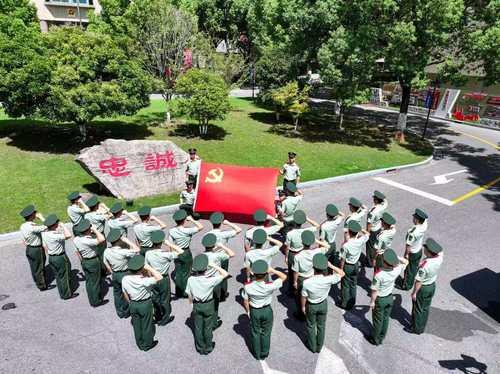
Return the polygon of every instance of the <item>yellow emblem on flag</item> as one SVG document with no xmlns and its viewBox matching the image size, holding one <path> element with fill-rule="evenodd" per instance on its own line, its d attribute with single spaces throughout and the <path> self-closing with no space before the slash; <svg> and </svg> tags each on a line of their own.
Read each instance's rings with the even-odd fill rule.
<svg viewBox="0 0 500 374">
<path fill-rule="evenodd" d="M 224 171 L 220 168 L 215 168 L 209 170 L 205 179 L 205 183 L 221 183 L 224 175 Z"/>
</svg>

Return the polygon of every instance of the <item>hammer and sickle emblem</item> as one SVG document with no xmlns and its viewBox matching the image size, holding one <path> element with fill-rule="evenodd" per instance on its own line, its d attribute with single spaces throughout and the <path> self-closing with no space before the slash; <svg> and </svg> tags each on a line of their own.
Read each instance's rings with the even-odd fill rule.
<svg viewBox="0 0 500 374">
<path fill-rule="evenodd" d="M 223 178 L 224 174 L 223 170 L 220 168 L 217 168 L 209 170 L 205 179 L 205 183 L 221 183 Z"/>
</svg>

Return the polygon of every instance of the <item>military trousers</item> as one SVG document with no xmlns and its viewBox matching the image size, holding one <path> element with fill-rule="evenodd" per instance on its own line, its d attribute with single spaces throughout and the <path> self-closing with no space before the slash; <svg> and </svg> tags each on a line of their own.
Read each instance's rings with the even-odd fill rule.
<svg viewBox="0 0 500 374">
<path fill-rule="evenodd" d="M 318 353 L 320 352 L 324 344 L 325 336 L 326 319 L 327 317 L 328 309 L 327 298 L 321 302 L 316 304 L 312 304 L 307 301 L 306 308 L 306 319 L 307 341 L 308 348 L 313 352 Z"/>
<path fill-rule="evenodd" d="M 435 291 L 435 283 L 428 285 L 422 285 L 418 292 L 416 296 L 416 301 L 413 302 L 412 315 L 412 331 L 417 334 L 420 334 L 424 332 L 428 319 L 431 304 Z"/>
<path fill-rule="evenodd" d="M 293 286 L 293 275 L 294 271 L 292 270 L 293 264 L 294 266 L 296 252 L 294 252 L 290 250 L 288 250 L 287 260 L 288 264 L 288 272 L 287 276 L 288 280 L 288 291 L 291 295 L 292 294 L 296 291 L 295 290 Z"/>
<path fill-rule="evenodd" d="M 152 249 L 152 247 L 147 247 L 141 246 L 140 249 L 140 255 L 145 256 L 146 252 Z"/>
<path fill-rule="evenodd" d="M 368 267 L 373 267 L 373 260 L 374 262 L 376 256 L 376 252 L 375 245 L 377 241 L 377 237 L 380 232 L 380 230 L 376 230 L 378 231 L 370 231 L 369 239 L 366 244 L 366 264 L 364 264 Z"/>
<path fill-rule="evenodd" d="M 415 253 L 410 253 L 408 260 L 409 262 L 405 270 L 402 287 L 405 290 L 409 290 L 413 287 L 418 268 L 422 255 L 422 251 Z"/>
<path fill-rule="evenodd" d="M 196 350 L 202 354 L 209 354 L 213 349 L 213 330 L 216 313 L 215 312 L 214 300 L 210 300 L 206 302 L 194 302 L 193 305 L 194 333 Z"/>
<path fill-rule="evenodd" d="M 161 326 L 166 325 L 170 317 L 171 313 L 171 290 L 169 274 L 167 273 L 163 275 L 163 279 L 155 284 L 155 285 L 152 289 L 152 301 L 153 303 L 156 323 Z"/>
<path fill-rule="evenodd" d="M 337 266 L 337 268 L 340 264 L 340 257 L 336 247 L 336 243 L 334 242 L 335 243 L 330 243 L 330 247 L 326 253 L 324 254 L 326 255 L 329 262 L 335 266 Z"/>
<path fill-rule="evenodd" d="M 101 273 L 104 278 L 107 274 L 107 269 L 104 263 L 104 257 L 103 257 L 105 249 L 107 248 L 107 243 L 106 241 L 102 243 L 98 245 L 97 244 L 96 251 L 99 258 L 101 269 Z M 103 235 L 105 234 L 103 233 L 102 233 Z"/>
<path fill-rule="evenodd" d="M 119 318 L 127 318 L 130 316 L 129 303 L 125 298 L 123 294 L 122 285 L 122 280 L 124 276 L 128 274 L 127 270 L 123 271 L 119 271 L 113 272 L 112 277 L 112 281 L 114 301 L 115 309 L 117 314 Z"/>
<path fill-rule="evenodd" d="M 26 246 L 26 256 L 28 260 L 32 277 L 37 287 L 41 290 L 45 290 L 47 287 L 45 276 L 45 266 L 46 256 L 42 246 Z"/>
<path fill-rule="evenodd" d="M 67 255 L 65 253 L 58 255 L 49 255 L 49 264 L 55 276 L 58 290 L 59 294 L 62 299 L 67 299 L 72 297 L 72 292 L 70 283 L 71 265 Z"/>
<path fill-rule="evenodd" d="M 286 187 L 287 183 L 291 183 L 296 186 L 297 184 L 297 180 L 295 179 L 296 180 L 291 180 L 283 179 L 283 190 L 286 190 Z"/>
<path fill-rule="evenodd" d="M 255 358 L 259 360 L 265 359 L 269 354 L 270 344 L 273 322 L 273 311 L 270 305 L 268 305 L 261 308 L 256 308 L 250 307 L 251 342 L 252 354 L 253 352 Z"/>
<path fill-rule="evenodd" d="M 388 329 L 389 324 L 390 316 L 393 306 L 393 301 L 394 299 L 392 294 L 382 297 L 378 296 L 375 302 L 375 306 L 372 312 L 372 316 L 373 330 L 372 336 L 374 341 L 377 345 L 381 344 L 385 337 Z"/>
<path fill-rule="evenodd" d="M 179 255 L 177 259 L 174 261 L 175 265 L 175 274 L 174 278 L 175 288 L 175 293 L 177 297 L 185 297 L 185 290 L 187 285 L 187 281 L 191 272 L 192 265 L 193 261 L 193 257 L 191 252 L 189 248 L 185 248 L 183 253 Z"/>
<path fill-rule="evenodd" d="M 130 311 L 136 344 L 140 350 L 146 351 L 152 348 L 154 343 L 155 327 L 153 319 L 153 305 L 151 299 L 139 301 L 130 301 Z"/>
<path fill-rule="evenodd" d="M 359 269 L 358 263 L 354 264 L 344 263 L 344 269 L 345 275 L 341 281 L 341 307 L 345 309 L 352 309 L 356 302 L 357 284 L 357 280 Z"/>
<path fill-rule="evenodd" d="M 224 279 L 220 285 L 220 301 L 225 301 L 227 297 L 228 289 L 228 278 Z M 222 261 L 221 262 L 221 266 L 224 270 L 228 271 L 229 269 L 229 260 L 224 260 Z"/>
<path fill-rule="evenodd" d="M 83 258 L 81 263 L 85 276 L 86 281 L 85 282 L 88 299 L 91 306 L 96 306 L 102 302 L 101 291 L 101 264 L 98 256 L 87 259 Z"/>
</svg>

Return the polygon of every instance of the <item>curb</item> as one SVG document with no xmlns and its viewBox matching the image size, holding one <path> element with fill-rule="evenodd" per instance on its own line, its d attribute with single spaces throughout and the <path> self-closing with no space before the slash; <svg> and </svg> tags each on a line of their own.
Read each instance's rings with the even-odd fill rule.
<svg viewBox="0 0 500 374">
<path fill-rule="evenodd" d="M 431 156 L 420 162 L 416 163 L 367 171 L 339 176 L 303 182 L 298 184 L 298 188 L 308 188 L 320 186 L 336 182 L 344 182 L 359 179 L 370 176 L 378 175 L 399 170 L 414 168 L 428 164 L 433 160 L 433 156 Z M 159 215 L 170 214 L 178 210 L 179 204 L 170 205 L 152 208 L 152 214 Z M 8 241 L 21 238 L 21 231 L 17 231 L 3 234 L 0 234 L 0 242 Z M 69 229 L 72 225 L 68 225 Z"/>
</svg>

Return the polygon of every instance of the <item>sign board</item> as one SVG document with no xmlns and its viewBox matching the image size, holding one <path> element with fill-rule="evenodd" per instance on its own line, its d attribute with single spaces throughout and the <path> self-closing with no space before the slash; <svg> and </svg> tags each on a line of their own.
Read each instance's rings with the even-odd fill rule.
<svg viewBox="0 0 500 374">
<path fill-rule="evenodd" d="M 446 89 L 436 110 L 434 116 L 442 118 L 450 118 L 452 110 L 460 94 L 460 90 L 454 89 Z"/>
<path fill-rule="evenodd" d="M 184 187 L 186 166 L 189 158 L 188 154 L 171 141 L 159 141 L 137 140 L 128 141 L 124 140 L 107 139 L 99 145 L 82 149 L 75 159 L 87 172 L 93 176 L 116 197 L 131 200 L 135 198 L 179 191 Z"/>
</svg>

